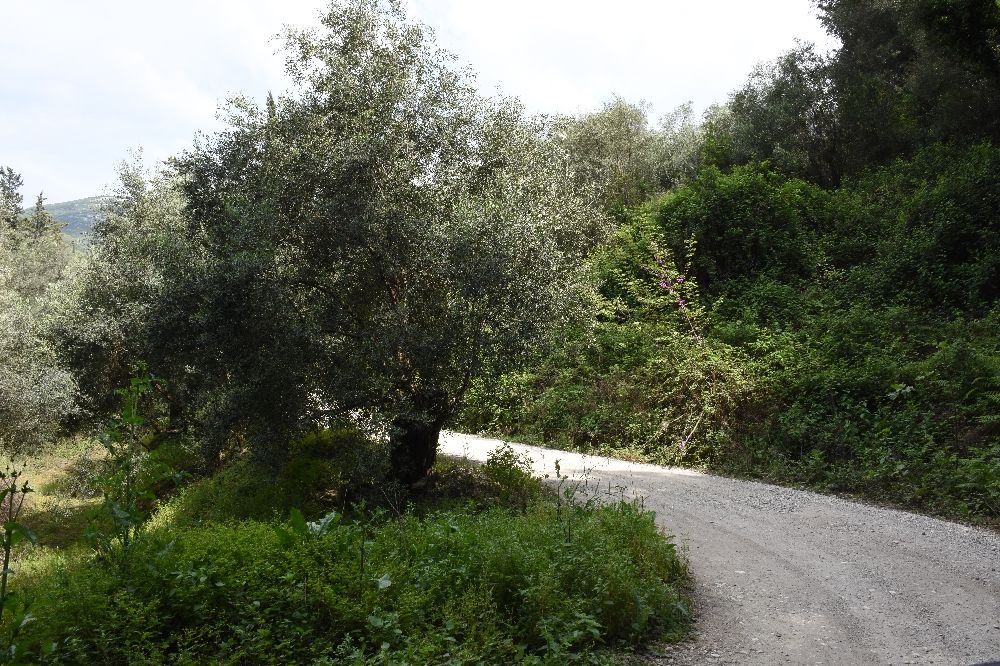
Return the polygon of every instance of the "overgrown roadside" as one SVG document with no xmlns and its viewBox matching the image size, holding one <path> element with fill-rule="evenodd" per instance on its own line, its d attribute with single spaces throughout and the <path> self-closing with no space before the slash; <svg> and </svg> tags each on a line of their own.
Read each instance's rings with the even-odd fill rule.
<svg viewBox="0 0 1000 666">
<path fill-rule="evenodd" d="M 319 663 L 376 664 L 431 663 L 608 664 L 614 650 L 640 645 L 652 639 L 677 639 L 688 633 L 687 565 L 641 505 L 627 501 L 600 504 L 577 501 L 570 489 L 558 495 L 545 491 L 524 457 L 509 448 L 494 451 L 480 466 L 442 458 L 422 487 L 408 490 L 372 471 L 387 468 L 386 447 L 347 427 L 316 433 L 291 443 L 292 457 L 278 474 L 241 460 L 213 474 L 192 474 L 148 508 L 119 501 L 118 470 L 112 456 L 101 458 L 81 443 L 58 448 L 64 458 L 48 454 L 31 465 L 43 488 L 22 521 L 44 534 L 38 546 L 17 549 L 15 588 L 33 617 L 13 633 L 6 615 L 0 629 L 15 637 L 4 663 Z M 154 459 L 140 453 L 131 482 L 135 497 L 148 498 L 145 469 L 168 458 L 165 452 Z M 48 511 L 75 498 L 80 521 L 49 525 Z"/>
<path fill-rule="evenodd" d="M 557 460 L 562 473 L 580 480 L 583 492 L 642 497 L 645 508 L 656 512 L 660 526 L 674 534 L 690 554 L 699 617 L 697 643 L 667 650 L 660 663 L 804 664 L 840 664 L 903 663 L 968 664 L 1000 658 L 1000 537 L 994 532 L 895 510 L 874 507 L 804 491 L 674 469 L 514 444 L 514 449 L 530 456 L 537 472 L 552 474 Z M 443 452 L 480 460 L 501 442 L 452 432 L 443 439 Z"/>
</svg>

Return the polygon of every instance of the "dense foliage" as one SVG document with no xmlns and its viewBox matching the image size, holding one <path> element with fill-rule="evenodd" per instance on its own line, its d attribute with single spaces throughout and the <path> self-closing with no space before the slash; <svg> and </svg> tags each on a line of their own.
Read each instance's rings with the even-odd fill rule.
<svg viewBox="0 0 1000 666">
<path fill-rule="evenodd" d="M 43 201 L 24 211 L 17 172 L 0 168 L 0 453 L 22 455 L 69 433 L 42 474 L 37 504 L 18 472 L 0 474 L 5 516 L 0 594 L 0 660 L 4 663 L 602 663 L 608 648 L 686 632 L 684 561 L 638 505 L 581 503 L 573 492 L 549 493 L 509 447 L 478 467 L 435 459 L 438 434 L 447 423 L 531 441 L 800 484 L 998 524 L 1000 510 L 1000 6 L 993 0 L 816 0 L 823 21 L 842 46 L 826 54 L 805 43 L 754 71 L 747 83 L 698 121 L 687 104 L 653 125 L 644 105 L 616 99 L 590 114 L 528 118 L 515 101 L 486 99 L 393 0 L 334 0 L 318 28 L 285 34 L 291 90 L 262 106 L 234 99 L 224 131 L 203 138 L 151 178 L 138 161 L 122 165 L 118 190 L 106 199 L 86 256 L 76 256 Z"/>
<path fill-rule="evenodd" d="M 1000 95 L 1000 7 L 992 0 L 885 2 L 825 0 L 814 3 L 840 48 L 823 54 L 807 43 L 758 68 L 725 105 L 710 108 L 699 126 L 682 107 L 663 122 L 636 163 L 651 162 L 664 193 L 633 209 L 612 241 L 589 261 L 601 293 L 589 324 L 574 324 L 529 370 L 508 375 L 496 385 L 479 384 L 461 420 L 465 426 L 569 447 L 589 448 L 856 493 L 945 513 L 995 521 L 1000 514 L 1000 313 L 997 302 L 1000 279 L 1000 151 L 997 147 Z M 636 192 L 651 179 L 633 170 Z"/>
<path fill-rule="evenodd" d="M 472 380 L 513 369 L 554 324 L 570 316 L 582 291 L 580 259 L 603 236 L 603 215 L 577 195 L 562 166 L 562 154 L 513 101 L 482 99 L 421 27 L 408 21 L 397 4 L 363 0 L 332 4 L 321 29 L 287 34 L 288 71 L 296 86 L 261 109 L 241 100 L 231 105 L 229 127 L 176 159 L 170 174 L 149 183 L 135 167 L 123 171 L 122 187 L 96 231 L 94 255 L 55 334 L 80 376 L 94 409 L 139 358 L 168 380 L 165 394 L 174 427 L 190 425 L 216 458 L 228 449 L 245 449 L 277 465 L 289 436 L 345 414 L 387 427 L 396 445 L 393 465 L 398 478 L 414 482 L 432 466 L 439 430 L 458 407 Z"/>
<path fill-rule="evenodd" d="M 550 131 L 553 142 L 560 148 L 577 192 L 590 196 L 593 202 L 611 213 L 620 213 L 626 208 L 639 205 L 655 192 L 658 185 L 657 161 L 660 138 L 649 126 L 647 109 L 640 105 L 635 105 L 618 98 L 598 111 L 577 116 L 558 117 Z"/>
<path fill-rule="evenodd" d="M 958 515 L 996 517 L 1000 508 L 1000 344 L 997 299 L 1000 202 L 995 186 L 1000 173 L 1000 149 L 985 143 L 968 148 L 932 147 L 831 191 L 777 173 L 765 165 L 738 167 L 727 173 L 708 167 L 690 184 L 660 198 L 636 214 L 592 264 L 602 290 L 602 308 L 592 325 L 569 331 L 565 340 L 529 372 L 508 376 L 497 392 L 482 389 L 465 416 L 467 425 L 576 448 L 599 448 L 670 463 L 699 464 L 726 471 L 808 483 Z"/>
<path fill-rule="evenodd" d="M 186 484 L 152 516 L 128 551 L 71 549 L 28 553 L 19 563 L 19 590 L 30 599 L 33 618 L 18 638 L 22 659 L 45 663 L 341 663 L 364 664 L 429 663 L 551 664 L 607 662 L 604 648 L 686 631 L 689 612 L 680 594 L 687 574 L 673 544 L 661 536 L 650 514 L 627 502 L 600 507 L 573 502 L 571 491 L 558 498 L 542 493 L 540 482 L 529 475 L 525 460 L 508 449 L 498 451 L 479 469 L 451 460 L 437 467 L 423 493 L 399 496 L 373 469 L 389 453 L 354 430 L 342 428 L 310 435 L 294 443 L 294 453 L 274 484 L 247 462 Z M 340 492 L 367 494 L 377 505 L 347 504 Z"/>
<path fill-rule="evenodd" d="M 124 587 L 106 570 L 82 557 L 55 563 L 45 588 L 33 590 L 45 603 L 35 607 L 41 640 L 58 642 L 48 663 L 163 663 L 171 659 L 194 664 L 208 658 L 224 664 L 265 658 L 276 663 L 423 663 L 443 659 L 459 663 L 584 663 L 592 649 L 605 641 L 634 640 L 666 622 L 676 627 L 683 616 L 677 595 L 662 580 L 679 575 L 672 547 L 661 540 L 651 520 L 634 519 L 627 508 L 587 511 L 577 516 L 573 541 L 568 544 L 552 512 L 534 509 L 524 516 L 496 510 L 474 516 L 453 510 L 421 520 L 412 517 L 377 525 L 343 524 L 314 539 L 307 533 L 283 544 L 280 525 L 254 522 L 177 530 L 171 534 L 172 549 L 151 540 L 142 555 L 151 567 Z"/>
<path fill-rule="evenodd" d="M 58 432 L 64 420 L 76 411 L 76 386 L 73 378 L 62 366 L 53 347 L 45 338 L 45 318 L 50 310 L 53 296 L 59 289 L 71 258 L 70 250 L 57 225 L 45 209 L 41 194 L 31 214 L 23 215 L 21 209 L 20 176 L 9 167 L 0 170 L 0 450 L 6 454 L 27 452 L 37 447 Z"/>
</svg>

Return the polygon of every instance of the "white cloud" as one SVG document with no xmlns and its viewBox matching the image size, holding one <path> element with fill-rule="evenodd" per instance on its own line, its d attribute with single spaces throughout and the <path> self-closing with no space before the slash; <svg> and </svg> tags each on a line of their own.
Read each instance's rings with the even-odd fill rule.
<svg viewBox="0 0 1000 666">
<path fill-rule="evenodd" d="M 729 92 L 741 84 L 757 62 L 771 59 L 793 46 L 796 37 L 830 46 L 807 0 L 770 0 L 761 4 L 737 0 L 715 0 L 710 2 L 629 0 L 594 2 L 574 0 L 507 0 L 501 3 L 460 0 L 409 0 L 412 13 L 436 29 L 440 42 L 480 72 L 480 84 L 488 90 L 498 88 L 521 98 L 531 110 L 570 112 L 591 108 L 615 94 L 633 100 L 646 99 L 660 115 L 691 99 L 699 109 L 724 100 Z"/>
<path fill-rule="evenodd" d="M 176 0 L 167 4 L 127 0 L 33 0 L 29 2 L 0 2 L 0 24 L 5 28 L 0 50 L 0 165 L 9 165 L 24 174 L 26 200 L 44 188 L 52 201 L 95 195 L 114 179 L 114 167 L 132 147 L 143 146 L 148 160 L 160 160 L 190 145 L 196 131 L 217 128 L 216 107 L 229 96 L 240 91 L 259 99 L 269 90 L 284 89 L 283 60 L 273 37 L 284 25 L 312 25 L 326 0 Z M 647 99 L 660 114 L 691 98 L 699 109 L 719 100 L 743 81 L 757 61 L 772 58 L 793 45 L 793 37 L 816 39 L 823 36 L 805 0 L 769 0 L 765 4 L 725 0 L 698 3 L 676 0 L 622 0 L 598 3 L 563 0 L 407 0 L 413 15 L 436 29 L 440 42 L 479 72 L 481 87 L 519 96 L 532 111 L 573 112 L 592 109 L 615 93 L 631 100 Z"/>
</svg>

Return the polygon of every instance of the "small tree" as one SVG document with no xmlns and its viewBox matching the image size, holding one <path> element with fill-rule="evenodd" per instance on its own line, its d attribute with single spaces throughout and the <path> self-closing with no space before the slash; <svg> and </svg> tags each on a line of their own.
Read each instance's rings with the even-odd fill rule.
<svg viewBox="0 0 1000 666">
<path fill-rule="evenodd" d="M 696 120 L 691 101 L 681 105 L 660 119 L 655 137 L 655 156 L 654 160 L 657 183 L 662 190 L 666 191 L 684 184 L 695 176 L 702 163 L 702 149 L 704 141 L 704 129 Z"/>
<path fill-rule="evenodd" d="M 184 198 L 170 179 L 150 179 L 142 167 L 141 154 L 134 159 L 120 164 L 118 189 L 106 201 L 94 229 L 94 244 L 73 276 L 63 285 L 53 302 L 49 330 L 62 362 L 74 372 L 87 411 L 99 418 L 117 413 L 116 389 L 129 383 L 136 362 L 147 359 L 151 366 L 160 369 L 173 348 L 187 341 L 159 336 L 152 313 L 170 311 L 171 304 L 182 309 L 189 304 L 182 293 L 167 294 L 171 275 L 176 286 L 180 276 L 200 274 L 198 261 L 184 231 L 187 225 L 183 218 Z M 167 392 L 178 398 L 174 385 Z M 180 408 L 176 399 L 171 404 L 175 411 Z"/>
<path fill-rule="evenodd" d="M 45 198 L 43 193 L 39 193 L 33 210 L 25 222 L 26 231 L 31 238 L 37 241 L 47 236 L 56 236 L 60 233 L 61 229 L 56 221 L 44 206 Z"/>
<path fill-rule="evenodd" d="M 5 455 L 23 454 L 40 445 L 57 432 L 63 420 L 76 411 L 75 384 L 71 375 L 59 365 L 51 349 L 41 336 L 39 314 L 22 298 L 13 292 L 4 290 L 0 283 L 0 451 Z"/>
<path fill-rule="evenodd" d="M 163 383 L 149 373 L 144 363 L 138 363 L 127 387 L 115 391 L 122 401 L 121 410 L 98 436 L 107 453 L 107 471 L 99 480 L 104 496 L 103 505 L 93 513 L 95 518 L 106 518 L 112 529 L 108 533 L 92 525 L 85 535 L 102 555 L 118 565 L 125 577 L 130 575 L 133 562 L 133 553 L 151 513 L 151 505 L 155 500 L 154 485 L 172 477 L 172 470 L 149 453 L 145 445 L 153 425 L 148 419 L 154 412 L 153 392 Z"/>
<path fill-rule="evenodd" d="M 0 576 L 0 621 L 4 625 L 0 637 L 0 664 L 29 663 L 22 650 L 20 635 L 25 627 L 33 618 L 29 611 L 30 601 L 21 594 L 10 590 L 8 583 L 13 572 L 11 568 L 13 551 L 16 546 L 23 542 L 38 543 L 34 532 L 18 521 L 28 494 L 33 491 L 26 479 L 22 480 L 24 470 L 9 462 L 0 474 L 0 513 L 3 523 L 0 533 L 0 550 L 3 560 Z"/>
<path fill-rule="evenodd" d="M 18 228 L 23 202 L 23 196 L 19 193 L 23 183 L 22 177 L 10 167 L 0 167 L 0 240 L 3 240 Z"/>
</svg>

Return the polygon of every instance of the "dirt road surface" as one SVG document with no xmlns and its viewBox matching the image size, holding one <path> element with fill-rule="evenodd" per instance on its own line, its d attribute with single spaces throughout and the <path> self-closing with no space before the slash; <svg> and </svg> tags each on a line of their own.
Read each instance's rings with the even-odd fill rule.
<svg viewBox="0 0 1000 666">
<path fill-rule="evenodd" d="M 537 473 L 554 476 L 557 459 L 562 473 L 584 482 L 587 492 L 629 499 L 639 495 L 681 546 L 687 548 L 696 585 L 697 640 L 655 653 L 648 660 L 660 664 L 962 664 L 1000 661 L 1000 534 L 900 511 L 878 508 L 825 495 L 692 472 L 514 444 L 514 448 L 531 456 Z M 480 461 L 502 442 L 463 434 L 444 433 L 440 452 Z"/>
</svg>

